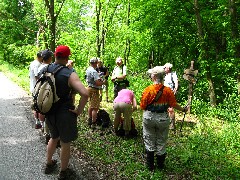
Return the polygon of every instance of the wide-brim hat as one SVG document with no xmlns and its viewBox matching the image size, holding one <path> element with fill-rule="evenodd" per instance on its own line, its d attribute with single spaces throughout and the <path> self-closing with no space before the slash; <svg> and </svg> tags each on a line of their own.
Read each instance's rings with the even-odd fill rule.
<svg viewBox="0 0 240 180">
<path fill-rule="evenodd" d="M 164 66 L 165 69 L 167 67 L 171 69 L 173 66 L 171 63 L 166 63 Z"/>
<path fill-rule="evenodd" d="M 98 62 L 98 58 L 96 57 L 92 57 L 94 58 L 91 58 L 89 62 L 92 63 L 97 63 Z"/>
<path fill-rule="evenodd" d="M 122 58 L 120 57 L 119 56 L 116 60 L 116 63 L 121 63 L 122 62 Z"/>
<path fill-rule="evenodd" d="M 164 67 L 165 66 L 156 66 L 153 68 L 148 70 L 147 73 L 156 75 L 159 74 L 165 74 Z"/>
</svg>

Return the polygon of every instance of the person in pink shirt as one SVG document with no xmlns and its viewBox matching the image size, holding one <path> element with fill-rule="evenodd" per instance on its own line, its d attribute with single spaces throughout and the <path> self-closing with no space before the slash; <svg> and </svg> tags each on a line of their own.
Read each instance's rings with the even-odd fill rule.
<svg viewBox="0 0 240 180">
<path fill-rule="evenodd" d="M 134 112 L 137 108 L 137 102 L 135 97 L 134 92 L 128 89 L 123 89 L 119 91 L 117 96 L 114 100 L 114 109 L 115 113 L 114 124 L 114 129 L 116 134 L 117 134 L 120 123 L 122 113 L 123 115 L 124 121 L 123 128 L 125 132 L 125 134 L 126 138 L 129 134 L 130 129 L 131 131 L 131 121 L 133 110 Z"/>
</svg>

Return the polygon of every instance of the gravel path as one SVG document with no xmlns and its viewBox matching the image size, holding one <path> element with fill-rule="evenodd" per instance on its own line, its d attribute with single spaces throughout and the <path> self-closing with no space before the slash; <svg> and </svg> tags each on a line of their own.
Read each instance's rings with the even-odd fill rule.
<svg viewBox="0 0 240 180">
<path fill-rule="evenodd" d="M 40 138 L 39 131 L 34 129 L 33 117 L 32 113 L 30 109 L 30 104 L 31 98 L 28 94 L 15 84 L 9 80 L 0 71 L 0 80 L 1 84 L 0 93 L 0 180 L 40 180 L 57 179 L 58 170 L 52 175 L 45 175 L 43 171 L 46 160 L 46 146 Z M 97 172 L 91 167 L 87 167 L 89 164 L 82 159 L 72 157 L 71 160 L 71 164 L 72 168 L 76 171 L 77 175 L 75 179 L 93 179 L 95 180 L 100 179 Z M 59 163 L 59 151 L 55 156 Z"/>
</svg>

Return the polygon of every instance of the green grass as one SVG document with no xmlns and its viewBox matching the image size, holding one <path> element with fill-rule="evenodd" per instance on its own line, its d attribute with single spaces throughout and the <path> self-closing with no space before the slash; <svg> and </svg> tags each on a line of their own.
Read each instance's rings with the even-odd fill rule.
<svg viewBox="0 0 240 180">
<path fill-rule="evenodd" d="M 79 137 L 74 143 L 75 148 L 90 161 L 92 162 L 100 174 L 104 174 L 107 179 L 168 179 L 170 180 L 191 179 L 235 180 L 240 179 L 240 138 L 239 134 L 240 130 L 240 123 L 235 112 L 225 108 L 229 107 L 233 108 L 231 100 L 231 106 L 226 103 L 216 109 L 210 108 L 207 104 L 200 101 L 194 100 L 192 110 L 195 115 L 186 115 L 182 133 L 179 132 L 180 125 L 180 121 L 183 117 L 183 113 L 177 113 L 177 133 L 170 132 L 169 137 L 167 150 L 168 154 L 166 160 L 166 166 L 165 170 L 152 173 L 147 170 L 145 166 L 145 160 L 144 147 L 141 135 L 142 131 L 141 122 L 142 124 L 142 112 L 139 110 L 133 114 L 136 125 L 140 135 L 134 139 L 127 140 L 114 136 L 109 129 L 103 132 L 100 130 L 93 132 L 87 127 L 87 106 L 79 121 Z M 7 76 L 26 90 L 29 91 L 28 72 L 27 68 L 19 70 L 9 65 L 3 64 L 1 61 L 0 71 L 4 72 Z M 149 82 L 141 82 L 141 79 L 134 79 L 136 83 L 130 87 L 135 90 L 140 95 L 143 88 Z M 113 115 L 112 104 L 103 101 L 102 107 L 108 111 L 113 121 Z M 225 110 L 221 109 L 223 105 Z"/>
<path fill-rule="evenodd" d="M 28 67 L 16 68 L 15 67 L 0 60 L 0 72 L 2 72 L 10 79 L 14 82 L 16 83 L 20 86 L 26 91 L 29 93 L 29 82 Z"/>
</svg>

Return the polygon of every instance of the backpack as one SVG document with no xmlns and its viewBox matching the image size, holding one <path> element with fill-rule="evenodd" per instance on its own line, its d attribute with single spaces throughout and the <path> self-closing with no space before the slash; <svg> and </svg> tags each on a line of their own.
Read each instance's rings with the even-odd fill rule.
<svg viewBox="0 0 240 180">
<path fill-rule="evenodd" d="M 57 96 L 56 91 L 55 78 L 55 74 L 59 72 L 62 69 L 66 67 L 64 66 L 59 66 L 52 72 L 48 72 L 48 69 L 49 65 L 45 67 L 36 83 L 32 94 L 33 100 L 33 109 L 37 112 L 41 113 L 42 114 L 46 114 L 53 110 L 60 98 Z"/>
<path fill-rule="evenodd" d="M 103 109 L 99 109 L 98 114 L 97 112 L 97 117 L 96 122 L 98 126 L 102 126 L 102 128 L 108 128 L 111 124 L 111 122 L 110 117 L 108 112 Z"/>
<path fill-rule="evenodd" d="M 138 132 L 135 125 L 133 118 L 131 118 L 131 130 L 129 131 L 129 135 L 132 137 L 137 137 L 138 133 Z M 124 132 L 123 125 L 124 121 L 123 118 L 121 118 L 120 123 L 120 128 L 117 133 L 119 137 L 120 136 L 124 136 L 125 134 L 125 130 Z"/>
</svg>

